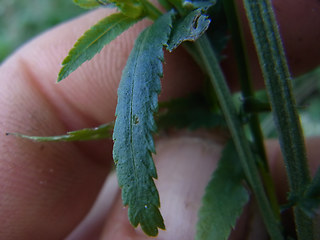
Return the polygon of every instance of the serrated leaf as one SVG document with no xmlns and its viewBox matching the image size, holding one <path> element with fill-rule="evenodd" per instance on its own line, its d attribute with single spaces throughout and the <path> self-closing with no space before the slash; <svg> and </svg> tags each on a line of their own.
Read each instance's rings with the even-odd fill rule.
<svg viewBox="0 0 320 240">
<path fill-rule="evenodd" d="M 100 4 L 99 1 L 95 0 L 73 0 L 74 3 L 80 7 L 87 9 L 95 8 L 101 6 L 101 2 Z"/>
<path fill-rule="evenodd" d="M 135 227 L 140 224 L 144 232 L 149 235 L 154 236 L 158 234 L 158 228 L 165 228 L 162 217 L 158 209 L 160 205 L 159 196 L 153 180 L 157 176 L 151 153 L 155 152 L 154 144 L 152 134 L 156 129 L 153 113 L 157 110 L 158 102 L 158 95 L 160 91 L 160 76 L 162 75 L 163 45 L 167 42 L 171 29 L 171 25 L 173 14 L 174 13 L 170 12 L 162 16 L 140 34 L 129 57 L 121 79 L 118 91 L 118 102 L 116 110 L 116 119 L 113 137 L 114 141 L 113 155 L 116 166 L 117 175 L 119 184 L 122 189 L 122 199 L 124 205 L 128 205 L 129 209 L 128 213 L 130 222 Z"/>
<path fill-rule="evenodd" d="M 115 13 L 103 19 L 86 32 L 78 40 L 70 51 L 68 55 L 62 63 L 63 66 L 60 71 L 58 78 L 58 82 L 67 77 L 71 73 L 75 70 L 83 63 L 88 60 L 92 59 L 95 54 L 99 53 L 104 46 L 109 43 L 126 30 L 142 18 L 134 19 L 127 16 L 121 13 Z"/>
<path fill-rule="evenodd" d="M 210 24 L 210 19 L 208 19 L 208 16 L 204 15 L 202 9 L 196 9 L 188 14 L 188 15 L 177 21 L 174 25 L 170 39 L 169 39 L 167 48 L 170 52 L 172 51 L 179 46 L 182 42 L 187 41 L 194 41 L 200 37 L 208 28 Z"/>
<path fill-rule="evenodd" d="M 87 128 L 79 130 L 69 132 L 65 135 L 55 136 L 30 136 L 18 133 L 7 133 L 7 135 L 12 135 L 40 142 L 55 141 L 82 141 L 93 140 L 106 139 L 111 138 L 112 134 L 113 127 L 113 123 L 107 123 L 109 124 L 104 124 L 94 128 Z"/>
<path fill-rule="evenodd" d="M 228 239 L 231 229 L 235 226 L 237 218 L 239 217 L 242 212 L 244 205 L 248 202 L 249 198 L 248 192 L 243 185 L 242 182 L 244 178 L 240 162 L 238 158 L 234 144 L 230 141 L 224 149 L 217 168 L 213 174 L 212 178 L 206 188 L 201 207 L 198 214 L 198 219 L 196 236 L 195 240 L 219 240 Z"/>
</svg>

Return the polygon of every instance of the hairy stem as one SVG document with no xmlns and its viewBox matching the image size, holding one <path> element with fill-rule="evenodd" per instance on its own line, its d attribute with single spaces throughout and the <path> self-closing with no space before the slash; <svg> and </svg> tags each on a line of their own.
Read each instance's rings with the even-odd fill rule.
<svg viewBox="0 0 320 240">
<path fill-rule="evenodd" d="M 234 0 L 224 0 L 223 2 L 228 22 L 229 27 L 232 37 L 238 68 L 239 75 L 239 79 L 241 84 L 241 90 L 242 94 L 245 99 L 250 99 L 254 98 L 255 93 L 254 92 L 252 80 L 249 69 L 250 69 L 249 64 L 248 57 L 246 52 L 243 34 L 241 28 L 239 19 Z M 280 209 L 275 192 L 275 188 L 271 176 L 269 169 L 265 150 L 264 146 L 262 130 L 261 129 L 258 114 L 254 112 L 250 114 L 249 123 L 253 140 L 260 158 L 261 163 L 258 165 L 261 176 L 273 210 L 276 215 L 279 220 L 280 218 Z"/>
<path fill-rule="evenodd" d="M 258 55 L 260 64 L 265 80 L 274 118 L 279 136 L 280 143 L 283 154 L 288 177 L 291 194 L 293 197 L 302 196 L 307 186 L 310 182 L 310 176 L 307 164 L 306 152 L 304 143 L 304 139 L 298 114 L 297 113 L 295 101 L 293 96 L 291 83 L 292 79 L 290 75 L 279 32 L 272 7 L 270 0 L 255 1 L 257 0 L 244 0 L 245 8 L 250 25 Z M 295 213 L 296 227 L 299 239 L 313 239 L 312 222 L 309 218 L 297 209 L 295 209 Z"/>
<path fill-rule="evenodd" d="M 233 102 L 232 97 L 220 67 L 216 56 L 206 35 L 204 35 L 197 40 L 195 44 L 201 58 L 202 58 L 205 68 L 213 86 L 230 131 L 235 145 L 245 174 L 249 184 L 253 192 L 254 193 L 267 229 L 272 239 L 283 239 L 280 229 L 279 222 L 275 216 L 270 205 L 262 184 L 260 178 L 256 163 L 247 140 L 240 121 L 237 115 L 235 107 Z"/>
</svg>

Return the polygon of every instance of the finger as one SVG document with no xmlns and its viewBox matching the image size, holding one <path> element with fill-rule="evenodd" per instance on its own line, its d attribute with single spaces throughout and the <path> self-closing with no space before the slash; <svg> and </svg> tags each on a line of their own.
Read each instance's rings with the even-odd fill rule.
<svg viewBox="0 0 320 240">
<path fill-rule="evenodd" d="M 160 197 L 161 205 L 160 209 L 165 221 L 166 231 L 160 230 L 157 239 L 166 240 L 176 239 L 193 240 L 196 233 L 196 224 L 198 220 L 198 211 L 202 203 L 202 199 L 207 185 L 216 167 L 221 155 L 221 151 L 226 141 L 226 137 L 218 133 L 210 134 L 202 132 L 188 134 L 184 133 L 178 136 L 161 138 L 157 143 L 157 154 L 155 157 L 158 173 L 158 178 L 156 182 Z M 114 204 L 112 211 L 108 213 L 104 227 L 100 238 L 101 240 L 122 239 L 149 239 L 138 226 L 137 230 L 131 226 L 128 220 L 127 209 L 122 206 L 121 197 L 119 193 L 118 199 Z M 242 239 L 246 237 L 254 239 L 266 239 L 267 235 L 261 219 L 257 213 L 258 209 L 254 202 L 250 202 L 244 209 L 242 215 L 239 219 L 235 228 L 231 233 L 230 240 Z"/>
<path fill-rule="evenodd" d="M 67 37 L 65 43 L 71 43 L 67 40 L 72 38 L 76 39 L 83 26 L 97 20 L 98 14 L 93 15 L 87 16 L 86 21 L 80 21 L 69 25 L 69 28 L 59 28 L 55 30 L 55 34 L 48 33 L 19 51 L 15 56 L 10 59 L 1 67 L 1 72 L 7 73 L 1 75 L 1 79 L 9 79 L 5 81 L 1 81 L 1 89 L 5 89 L 1 99 L 4 103 L 1 126 L 8 131 L 24 130 L 23 126 L 27 125 L 31 128 L 29 132 L 33 134 L 37 133 L 50 134 L 57 132 L 61 133 L 68 129 L 77 128 L 98 122 L 104 122 L 104 118 L 109 119 L 113 118 L 113 114 L 115 102 L 114 98 L 101 97 L 97 100 L 91 96 L 96 94 L 96 91 L 89 91 L 91 86 L 85 84 L 83 79 L 105 79 L 105 75 L 93 75 L 106 67 L 105 64 L 99 65 L 98 61 L 94 64 L 83 67 L 82 74 L 74 75 L 75 81 L 82 80 L 80 84 L 75 85 L 64 83 L 70 87 L 60 88 L 47 84 L 51 78 L 48 74 L 52 72 L 48 70 L 57 63 L 57 59 L 62 58 L 59 54 L 65 50 L 65 54 L 72 44 L 65 49 L 61 49 L 56 41 L 58 36 L 62 34 Z M 32 145 L 23 142 L 15 143 L 9 140 L 5 140 L 1 146 L 6 158 L 10 160 L 15 159 L 20 163 L 13 167 L 5 161 L 1 165 L 3 172 L 9 169 L 14 169 L 9 173 L 3 174 L 6 185 L 15 186 L 16 182 L 12 184 L 13 175 L 19 173 L 21 174 L 19 170 L 29 167 L 33 168 L 39 163 L 31 161 L 36 155 L 38 159 L 47 157 L 51 160 L 55 160 L 59 157 L 61 165 L 66 164 L 61 168 L 65 169 L 68 167 L 75 172 L 80 172 L 76 161 L 88 161 L 89 157 L 87 152 L 83 147 L 80 152 L 78 145 L 73 145 L 74 151 L 68 148 L 69 156 L 64 158 L 59 156 L 68 149 L 60 146 L 55 149 L 46 144 L 47 154 L 42 154 Z M 192 75 L 184 68 L 177 68 L 171 67 L 176 71 L 170 71 L 165 69 L 165 75 L 168 80 L 172 79 L 169 85 L 165 79 L 164 86 L 163 96 L 173 96 L 174 93 L 178 95 L 189 90 L 182 88 L 177 88 L 179 81 L 190 88 L 194 88 L 192 84 L 185 84 L 186 79 L 191 79 Z M 119 80 L 114 81 L 110 81 L 110 85 L 103 85 L 103 83 L 99 83 L 94 87 L 98 92 L 97 96 L 103 96 L 99 94 L 100 87 L 107 89 L 113 83 L 117 84 L 112 88 L 115 89 Z M 89 180 L 87 185 L 92 186 L 91 181 L 101 183 L 101 175 L 106 175 L 104 170 L 102 174 L 98 174 Z M 187 58 L 179 57 L 180 61 L 175 61 L 168 59 L 168 63 L 172 61 L 168 66 L 172 66 L 175 62 L 180 63 L 182 62 L 181 66 L 185 66 Z M 35 174 L 37 179 L 37 174 L 31 172 L 32 177 L 28 177 L 29 171 L 26 176 L 18 177 L 21 182 L 28 183 L 25 179 L 32 178 Z M 29 160 L 24 162 L 21 159 L 14 157 L 19 153 L 26 155 Z M 90 105 L 94 110 L 85 111 L 89 103 L 101 103 L 96 105 Z M 101 91 L 107 96 L 114 94 L 115 91 Z M 19 216 L 20 220 L 22 215 L 12 214 L 11 224 L 15 217 Z M 128 44 L 132 44 L 133 38 L 128 37 Z M 37 203 L 37 198 L 33 197 L 31 202 Z M 36 115 L 38 119 L 26 119 Z M 81 171 L 87 170 L 85 163 Z M 47 167 L 47 165 L 41 162 L 40 166 Z M 58 68 L 52 70 L 57 74 Z M 12 95 L 20 97 L 12 99 Z M 15 209 L 13 204 L 9 210 Z M 49 119 L 45 125 L 43 121 Z M 19 210 L 24 209 L 22 204 Z M 84 212 L 85 206 L 80 210 Z M 13 229 L 9 227 L 8 233 Z M 28 59 L 29 54 L 31 58 L 30 62 Z M 60 175 L 56 176 L 61 181 Z M 18 117 L 12 120 L 12 116 Z M 89 161 L 89 167 L 93 161 Z M 4 196 L 8 193 L 4 190 Z M 69 221 L 70 225 L 75 221 Z M 105 110 L 102 112 L 100 106 Z M 88 155 L 84 156 L 83 151 Z M 35 109 L 40 111 L 35 113 Z M 9 145 L 11 149 L 6 149 Z M 102 60 L 104 55 L 101 53 Z M 67 171 L 63 172 L 66 176 Z M 132 33 L 138 34 L 132 30 Z M 126 43 L 123 48 L 126 49 Z M 107 49 L 105 54 L 109 53 Z M 115 68 L 109 68 L 110 71 Z M 87 86 L 82 89 L 81 86 Z M 97 190 L 92 189 L 94 193 Z M 101 10 L 100 14 L 104 15 Z M 26 86 L 29 84 L 33 87 Z M 24 193 L 23 197 L 28 194 Z M 31 222 L 28 227 L 32 226 Z M 119 49 L 120 53 L 123 49 Z M 109 59 L 114 60 L 110 56 Z M 54 152 L 55 156 L 51 156 Z M 99 159 L 95 157 L 91 159 Z M 128 36 L 131 36 L 129 31 Z M 73 31 L 70 30 L 72 26 Z M 117 40 L 121 42 L 124 40 Z"/>
<path fill-rule="evenodd" d="M 118 186 L 117 179 L 115 172 L 111 172 L 105 182 L 104 185 L 99 194 L 96 201 L 90 211 L 87 215 L 65 240 L 85 240 L 92 239 L 99 240 L 105 222 L 108 217 L 110 210 L 113 206 L 115 201 L 119 195 L 120 191 Z"/>
<path fill-rule="evenodd" d="M 13 61 L 15 66 L 18 61 L 21 68 L 28 72 L 32 79 L 33 84 L 36 84 L 49 101 L 58 109 L 61 119 L 69 126 L 75 127 L 79 125 L 78 120 L 74 116 L 75 114 L 98 122 L 104 122 L 114 120 L 114 111 L 117 99 L 117 89 L 124 66 L 137 36 L 141 30 L 152 22 L 145 20 L 137 24 L 121 35 L 115 40 L 104 47 L 100 54 L 96 55 L 93 59 L 85 63 L 77 70 L 59 84 L 55 83 L 61 66 L 61 62 L 76 41 L 83 33 L 87 29 L 98 20 L 111 13 L 111 10 L 97 10 L 83 18 L 67 23 L 60 27 L 43 35 L 20 50 L 8 64 Z M 191 81 L 191 76 L 195 76 L 199 73 L 197 68 L 187 55 L 187 54 L 180 50 L 178 54 L 167 54 L 164 68 L 164 72 L 162 98 L 174 95 L 180 95 L 193 89 L 199 84 L 199 81 Z"/>
<path fill-rule="evenodd" d="M 194 239 L 195 230 L 195 226 L 197 219 L 197 211 L 201 203 L 201 199 L 204 193 L 205 186 L 209 180 L 212 173 L 215 168 L 220 155 L 223 139 L 211 136 L 207 134 L 191 134 L 188 136 L 176 136 L 172 138 L 164 137 L 157 142 L 157 146 L 155 158 L 158 174 L 158 180 L 155 181 L 160 195 L 161 207 L 160 209 L 166 225 L 166 231 L 160 230 L 157 239 L 180 239 L 189 240 Z M 114 205 L 111 212 L 108 216 L 105 227 L 100 239 L 106 240 L 113 239 L 149 239 L 139 228 L 135 229 L 129 224 L 127 213 L 127 209 L 122 206 L 121 200 L 119 195 L 118 200 Z"/>
<path fill-rule="evenodd" d="M 225 138 L 216 134 L 214 138 L 194 133 L 186 137 L 185 133 L 181 136 L 177 136 L 170 138 L 164 138 L 157 142 L 157 154 L 155 157 L 159 179 L 155 181 L 159 191 L 161 203 L 161 211 L 164 217 L 167 230 L 165 231 L 160 230 L 157 239 L 194 239 L 196 221 L 198 211 L 205 188 L 220 158 L 220 154 L 224 144 Z M 127 209 L 122 206 L 120 193 L 118 199 L 114 204 L 111 212 L 106 213 L 106 221 L 100 240 L 119 239 L 149 239 L 139 228 L 135 229 L 129 224 L 127 213 Z M 229 239 L 242 239 L 245 237 L 256 239 L 267 239 L 267 233 L 259 213 L 258 207 L 254 201 L 250 201 L 239 219 L 235 228 Z M 285 203 L 288 190 L 286 182 L 286 175 L 278 143 L 273 140 L 268 140 L 266 144 L 270 165 L 271 172 L 274 179 L 277 192 L 281 204 Z M 307 149 L 310 168 L 313 175 L 320 164 L 319 157 L 319 138 L 307 139 Z M 294 223 L 290 219 L 286 218 L 286 225 L 292 228 Z"/>
<path fill-rule="evenodd" d="M 110 10 L 99 10 L 60 26 L 46 33 L 24 46 L 2 64 L 0 70 L 0 125 L 4 132 L 22 132 L 27 134 L 46 135 L 60 134 L 66 131 L 95 125 L 113 120 L 116 100 L 116 90 L 124 64 L 133 44 L 135 38 L 142 28 L 150 23 L 147 21 L 141 22 L 120 37 L 107 47 L 92 61 L 86 64 L 61 84 L 55 84 L 61 61 L 77 38 L 82 34 L 85 29 L 102 17 L 110 14 Z M 95 198 L 101 186 L 110 166 L 111 156 L 111 141 L 96 142 L 88 144 L 62 143 L 39 144 L 11 137 L 5 137 L 3 133 L 0 137 L 0 150 L 1 154 L 0 169 L 0 220 L 3 224 L 1 230 L 1 236 L 6 239 L 62 239 L 80 220 L 88 210 Z M 177 56 L 169 55 L 165 70 L 165 80 L 163 86 L 163 98 L 168 97 L 178 96 L 194 88 L 197 82 L 187 83 L 197 70 L 183 53 Z M 186 88 L 178 87 L 183 84 Z"/>
</svg>

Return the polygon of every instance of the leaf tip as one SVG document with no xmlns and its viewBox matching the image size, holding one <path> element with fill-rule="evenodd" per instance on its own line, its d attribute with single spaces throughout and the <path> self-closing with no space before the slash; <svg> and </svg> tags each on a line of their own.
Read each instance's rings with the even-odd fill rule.
<svg viewBox="0 0 320 240">
<path fill-rule="evenodd" d="M 65 67 L 62 67 L 58 75 L 58 77 L 56 81 L 56 83 L 59 83 L 60 82 L 68 76 L 69 75 L 65 73 L 64 68 Z"/>
</svg>

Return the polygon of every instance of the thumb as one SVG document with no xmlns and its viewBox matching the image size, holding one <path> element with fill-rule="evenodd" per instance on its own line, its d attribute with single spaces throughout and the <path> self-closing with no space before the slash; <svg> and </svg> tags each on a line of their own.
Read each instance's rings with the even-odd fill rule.
<svg viewBox="0 0 320 240">
<path fill-rule="evenodd" d="M 137 35 L 150 22 L 142 21 L 126 32 L 105 48 L 91 61 L 83 66 L 60 84 L 55 84 L 61 62 L 78 37 L 91 25 L 113 12 L 104 9 L 96 11 L 61 25 L 47 32 L 25 45 L 3 63 L 0 68 L 0 127 L 5 132 L 21 132 L 34 135 L 56 135 L 70 130 L 93 126 L 113 120 L 117 95 L 116 91 L 122 70 Z M 40 144 L 10 137 L 5 137 L 3 133 L 0 137 L 0 220 L 2 224 L 0 231 L 2 239 L 62 239 L 84 216 L 92 204 L 110 168 L 112 143 L 108 141 L 89 143 L 52 143 Z M 179 54 L 169 55 L 167 59 L 169 68 L 165 66 L 162 98 L 178 96 L 195 88 L 195 81 L 191 81 L 197 70 L 183 52 Z M 175 87 L 183 83 L 187 88 Z M 191 66 L 185 69 L 185 65 Z M 191 84 L 185 84 L 190 80 Z"/>
</svg>

